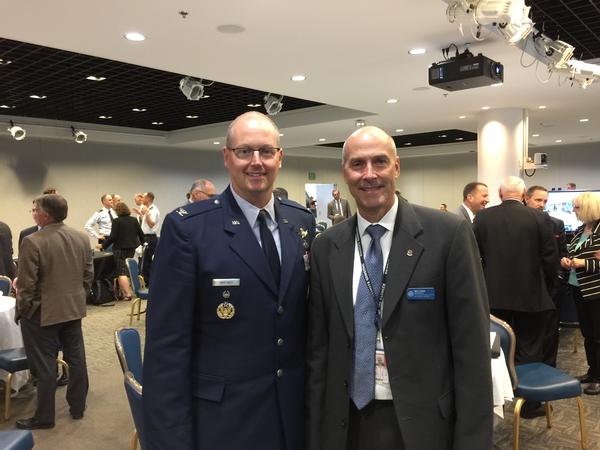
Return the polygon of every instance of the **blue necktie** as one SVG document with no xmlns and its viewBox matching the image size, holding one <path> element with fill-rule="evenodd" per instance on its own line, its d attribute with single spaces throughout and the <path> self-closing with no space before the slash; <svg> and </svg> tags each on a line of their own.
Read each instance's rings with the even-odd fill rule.
<svg viewBox="0 0 600 450">
<path fill-rule="evenodd" d="M 269 213 L 262 208 L 259 212 L 257 219 L 259 223 L 259 228 L 262 247 L 264 253 L 266 257 L 267 261 L 275 279 L 276 285 L 279 287 L 281 270 L 280 265 L 279 255 L 273 235 L 267 224 L 267 218 L 269 217 Z"/>
<path fill-rule="evenodd" d="M 374 398 L 375 388 L 375 359 L 377 332 L 376 319 L 377 308 L 375 301 L 366 283 L 364 276 L 361 273 L 354 309 L 355 335 L 354 344 L 354 365 L 352 377 L 351 397 L 358 410 L 363 408 Z M 381 291 L 383 275 L 383 257 L 380 239 L 387 230 L 380 225 L 370 225 L 366 230 L 372 239 L 368 250 L 364 257 L 365 265 L 376 299 L 378 299 Z"/>
</svg>

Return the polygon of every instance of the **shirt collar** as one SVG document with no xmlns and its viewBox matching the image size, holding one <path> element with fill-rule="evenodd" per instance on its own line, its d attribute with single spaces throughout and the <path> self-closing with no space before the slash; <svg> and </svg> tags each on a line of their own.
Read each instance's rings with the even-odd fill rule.
<svg viewBox="0 0 600 450">
<path fill-rule="evenodd" d="M 377 224 L 381 225 L 389 231 L 393 231 L 398 209 L 398 196 L 393 196 L 395 197 L 393 206 L 390 209 L 382 218 Z M 357 223 L 359 234 L 362 237 L 365 233 L 368 226 L 373 225 L 361 216 L 360 212 L 357 212 Z"/>
<path fill-rule="evenodd" d="M 463 207 L 466 211 L 471 221 L 472 222 L 473 222 L 475 215 L 472 211 L 467 205 L 463 203 L 462 205 Z"/>
<path fill-rule="evenodd" d="M 239 206 L 251 227 L 252 229 L 255 225 L 257 220 L 258 214 L 260 210 L 265 209 L 268 213 L 272 222 L 276 224 L 275 215 L 274 202 L 274 198 L 272 194 L 268 203 L 263 208 L 259 208 L 249 202 L 237 194 L 232 186 L 231 191 L 238 205 Z"/>
</svg>

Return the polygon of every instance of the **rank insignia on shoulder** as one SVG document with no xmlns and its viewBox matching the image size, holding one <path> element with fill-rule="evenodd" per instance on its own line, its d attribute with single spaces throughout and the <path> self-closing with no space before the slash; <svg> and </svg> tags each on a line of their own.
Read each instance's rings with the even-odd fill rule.
<svg viewBox="0 0 600 450">
<path fill-rule="evenodd" d="M 231 224 L 234 225 L 240 225 L 240 221 L 236 219 L 235 219 L 231 221 Z"/>
<path fill-rule="evenodd" d="M 298 233 L 301 238 L 304 239 L 306 238 L 308 234 L 308 230 L 302 227 L 300 227 Z"/>
<path fill-rule="evenodd" d="M 178 212 L 176 213 L 183 217 L 184 216 L 188 214 L 189 214 L 188 211 L 183 208 L 179 208 L 176 212 Z"/>
</svg>

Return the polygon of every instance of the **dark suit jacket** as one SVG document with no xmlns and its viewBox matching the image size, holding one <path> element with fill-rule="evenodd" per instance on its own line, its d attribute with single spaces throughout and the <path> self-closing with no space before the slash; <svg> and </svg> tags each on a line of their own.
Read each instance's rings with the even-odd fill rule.
<svg viewBox="0 0 600 450">
<path fill-rule="evenodd" d="M 12 236 L 10 228 L 4 223 L 0 221 L 0 275 L 7 276 L 12 279 L 15 277 L 15 266 L 12 259 L 13 255 Z"/>
<path fill-rule="evenodd" d="M 39 226 L 35 225 L 34 226 L 24 229 L 20 232 L 19 237 L 18 245 L 19 249 L 24 238 L 37 231 L 38 231 L 38 227 Z"/>
<path fill-rule="evenodd" d="M 144 234 L 138 221 L 137 218 L 130 216 L 120 216 L 112 221 L 111 233 L 109 237 L 102 242 L 102 248 L 106 250 L 112 243 L 115 249 L 128 249 L 135 248 L 144 242 Z"/>
<path fill-rule="evenodd" d="M 470 224 L 454 215 L 410 204 L 400 198 L 389 258 L 388 284 L 384 296 L 382 330 L 395 411 L 406 450 L 489 450 L 492 446 L 492 392 L 489 341 L 489 319 L 485 285 L 476 245 Z M 317 237 L 311 250 L 311 292 L 309 306 L 309 327 L 307 355 L 307 450 L 345 450 L 350 397 L 348 388 L 353 360 L 354 325 L 352 288 L 356 219 L 354 215 L 350 220 L 328 229 Z M 435 301 L 411 301 L 407 296 L 407 288 L 434 287 Z"/>
<path fill-rule="evenodd" d="M 474 231 L 479 245 L 491 309 L 497 309 L 530 312 L 537 312 L 556 309 L 551 297 L 556 287 L 557 273 L 559 262 L 557 248 L 553 234 L 542 212 L 528 207 L 517 201 L 508 200 L 499 205 L 479 211 L 474 222 Z"/>
<path fill-rule="evenodd" d="M 304 394 L 305 314 L 309 276 L 306 252 L 314 232 L 314 217 L 307 209 L 291 201 L 275 199 L 275 205 L 282 251 L 281 285 L 277 288 L 263 251 L 229 188 L 217 198 L 187 205 L 169 214 L 165 220 L 154 262 L 147 322 L 143 381 L 144 389 L 144 422 L 148 450 L 237 450 L 246 449 L 279 450 L 272 443 L 283 438 L 287 450 L 304 450 Z M 218 318 L 217 309 L 226 300 L 235 307 L 235 315 L 229 320 Z M 237 280 L 239 286 L 228 286 L 218 279 Z"/>
<path fill-rule="evenodd" d="M 327 213 L 328 217 L 333 223 L 334 217 L 338 214 L 335 203 L 335 200 L 333 200 L 327 204 Z M 351 213 L 348 200 L 341 198 L 340 197 L 340 201 L 342 209 L 342 213 L 341 215 L 345 218 L 349 218 L 351 215 Z"/>
<path fill-rule="evenodd" d="M 92 253 L 87 235 L 62 223 L 55 223 L 46 226 L 23 240 L 19 255 L 16 307 L 18 315 L 31 319 L 37 309 L 41 307 L 41 327 L 83 318 L 86 314 L 86 298 L 91 286 L 93 276 Z"/>
</svg>

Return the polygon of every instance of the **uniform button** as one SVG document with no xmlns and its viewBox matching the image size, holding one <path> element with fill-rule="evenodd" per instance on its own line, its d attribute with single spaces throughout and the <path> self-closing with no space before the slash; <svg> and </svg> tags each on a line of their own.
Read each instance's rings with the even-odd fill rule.
<svg viewBox="0 0 600 450">
<path fill-rule="evenodd" d="M 282 315 L 284 311 L 284 307 L 281 305 L 279 305 L 277 309 L 277 314 Z"/>
<path fill-rule="evenodd" d="M 284 339 L 282 338 L 278 338 L 277 341 L 277 346 L 282 347 L 284 343 Z"/>
<path fill-rule="evenodd" d="M 347 420 L 343 419 L 341 421 L 341 427 L 344 428 L 346 427 L 346 421 Z"/>
<path fill-rule="evenodd" d="M 384 339 L 384 341 L 389 341 L 390 340 L 389 336 L 385 336 Z"/>
<path fill-rule="evenodd" d="M 348 387 L 348 382 L 349 381 L 345 380 L 343 382 L 344 387 L 348 388 L 346 387 Z"/>
<path fill-rule="evenodd" d="M 277 377 L 282 377 L 283 375 L 283 369 L 278 369 L 276 373 Z"/>
</svg>

